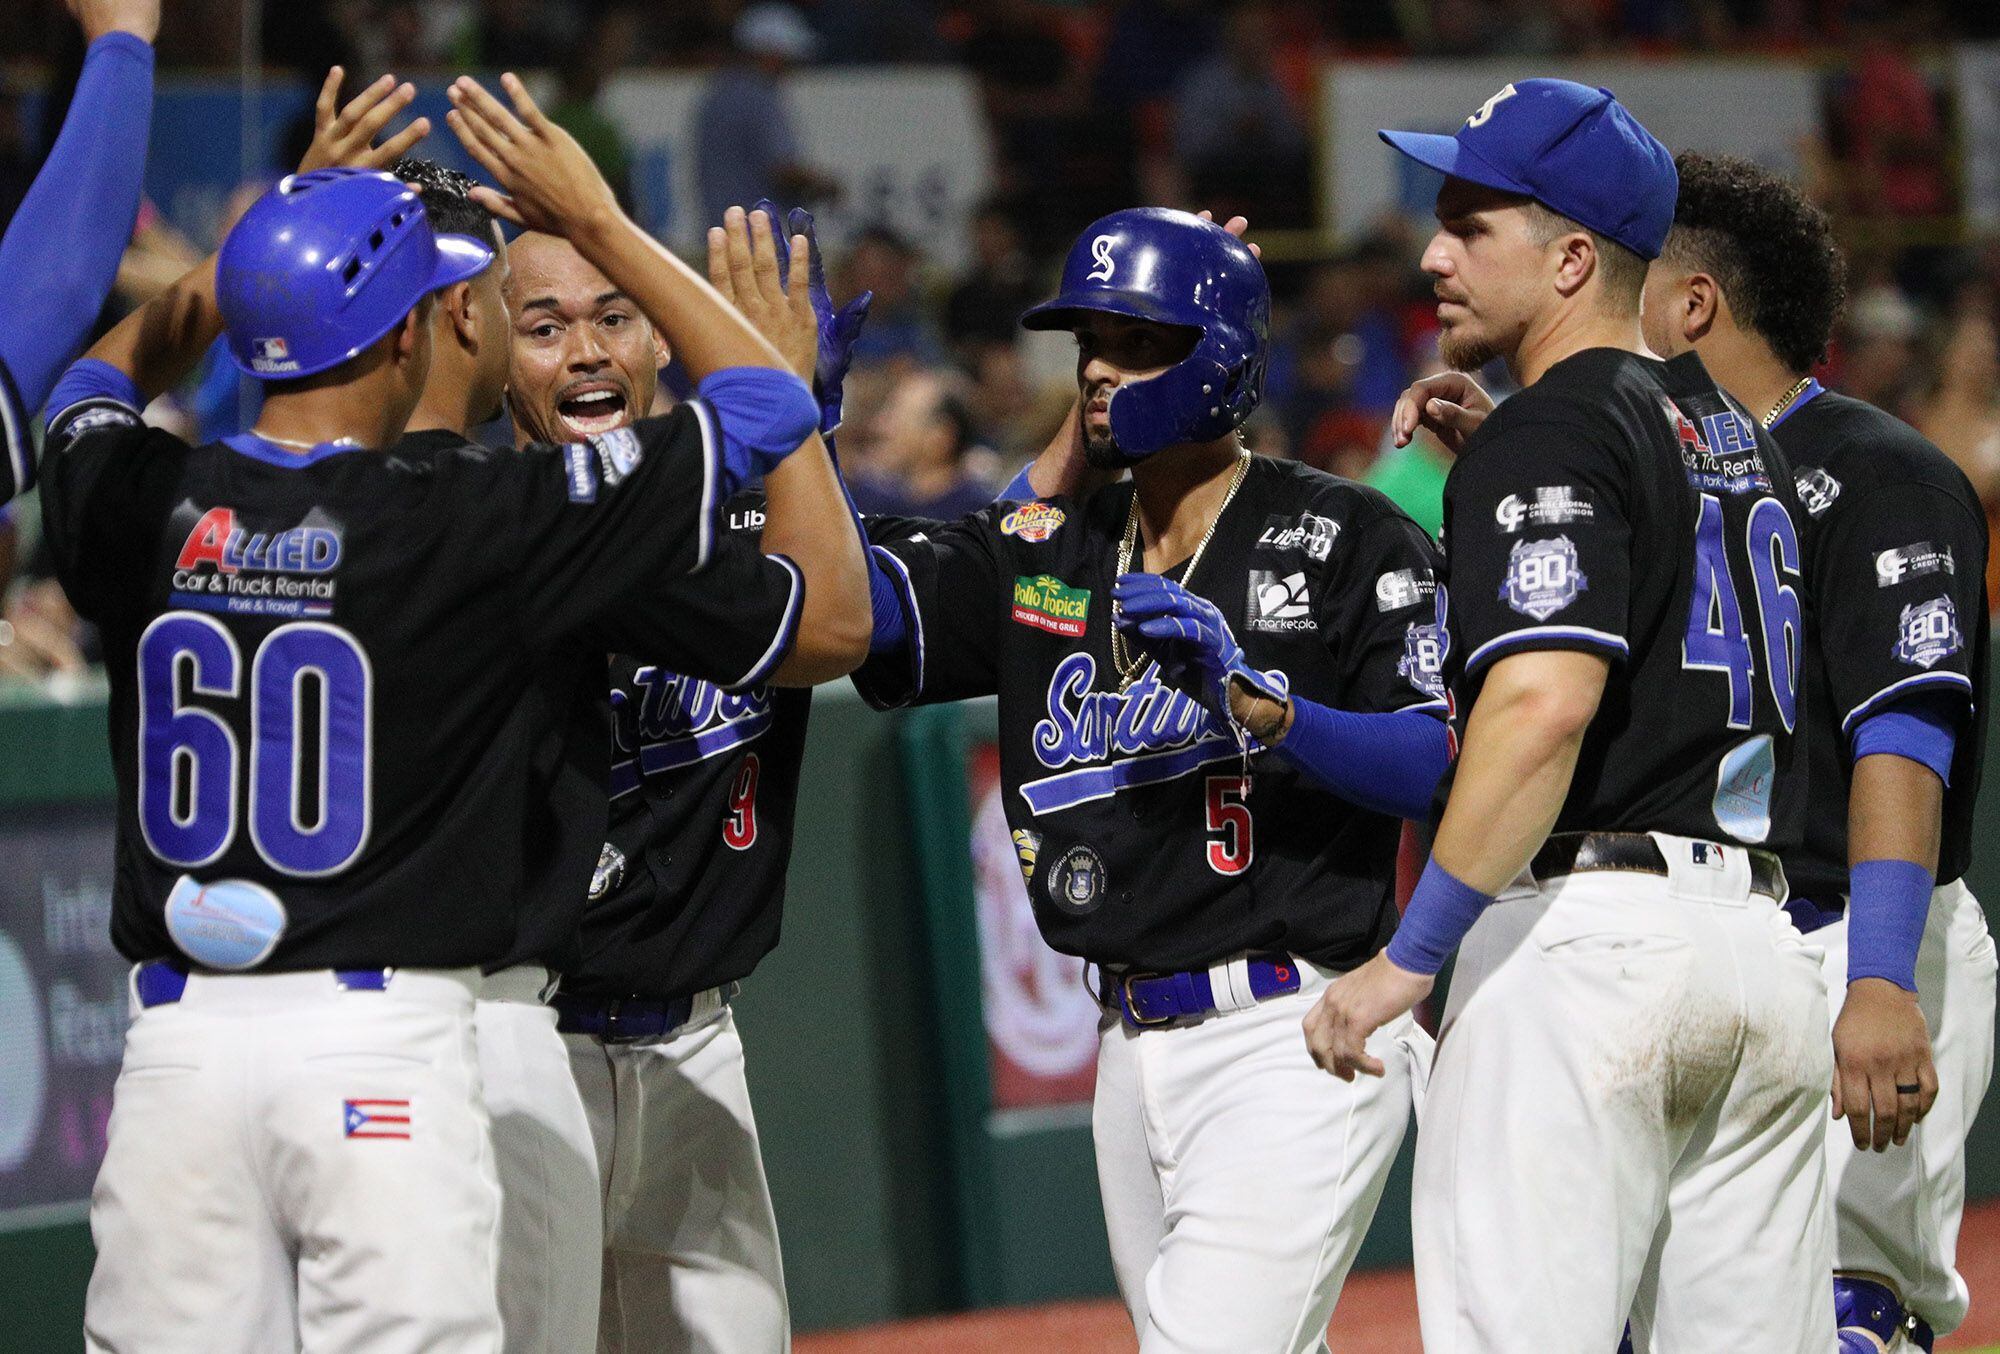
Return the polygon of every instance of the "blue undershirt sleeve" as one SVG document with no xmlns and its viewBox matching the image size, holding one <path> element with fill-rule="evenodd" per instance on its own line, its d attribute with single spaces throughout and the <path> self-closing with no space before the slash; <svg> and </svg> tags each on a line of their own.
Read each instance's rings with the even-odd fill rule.
<svg viewBox="0 0 2000 1354">
<path fill-rule="evenodd" d="M 47 399 L 52 423 L 56 418 L 86 402 L 108 400 L 142 411 L 146 402 L 130 375 L 98 359 L 84 358 L 72 364 L 57 383 Z"/>
<path fill-rule="evenodd" d="M 1855 762 L 1865 756 L 1879 754 L 1898 755 L 1928 767 L 1948 786 L 1956 736 L 1954 721 L 1934 702 L 1912 699 L 1898 703 L 1863 720 L 1853 733 L 1852 752 Z"/>
<path fill-rule="evenodd" d="M 1449 762 L 1447 727 L 1435 715 L 1418 710 L 1361 714 L 1338 710 L 1295 695 L 1293 725 L 1276 752 L 1325 789 L 1362 808 L 1403 818 L 1422 819 L 1428 815 L 1436 788 Z"/>
<path fill-rule="evenodd" d="M 997 501 L 1027 501 L 1039 498 L 1029 480 L 1033 462 L 1023 467 L 1001 492 Z"/>
<path fill-rule="evenodd" d="M 121 256 L 132 235 L 142 186 L 152 102 L 154 55 L 152 47 L 134 35 L 115 31 L 92 42 L 64 127 L 0 242 L 0 276 L 9 280 L 12 321 L 0 327 L 0 355 L 27 411 L 41 409 L 59 372 L 81 346 L 111 290 Z"/>
<path fill-rule="evenodd" d="M 714 413 L 724 442 L 721 452 L 725 498 L 777 466 L 817 430 L 819 408 L 808 384 L 789 372 L 763 367 L 736 367 L 713 372 L 699 382 L 698 393 Z"/>
</svg>

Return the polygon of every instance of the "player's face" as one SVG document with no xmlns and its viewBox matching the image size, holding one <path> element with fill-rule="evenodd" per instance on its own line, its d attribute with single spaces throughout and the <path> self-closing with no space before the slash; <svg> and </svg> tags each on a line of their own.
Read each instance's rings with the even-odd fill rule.
<svg viewBox="0 0 2000 1354">
<path fill-rule="evenodd" d="M 623 427 L 649 412 L 656 391 L 658 369 L 667 360 L 666 348 L 633 302 L 564 241 L 539 234 L 517 238 L 510 257 L 511 275 L 506 291 L 513 324 L 507 399 L 519 432 L 527 440 L 570 442 Z"/>
<path fill-rule="evenodd" d="M 1543 298 L 1546 246 L 1536 244 L 1529 232 L 1527 206 L 1523 198 L 1449 177 L 1439 193 L 1435 210 L 1440 226 L 1425 250 L 1421 266 L 1434 277 L 1441 358 L 1455 370 L 1474 370 L 1497 357 L 1508 357 L 1518 348 Z"/>
<path fill-rule="evenodd" d="M 1086 458 L 1094 467 L 1111 468 L 1127 465 L 1132 460 L 1117 447 L 1111 433 L 1109 412 L 1111 397 L 1118 387 L 1156 377 L 1185 358 L 1199 340 L 1200 331 L 1100 312 L 1086 312 L 1078 321 L 1074 331 L 1078 347 L 1078 382 L 1082 405 Z"/>
</svg>

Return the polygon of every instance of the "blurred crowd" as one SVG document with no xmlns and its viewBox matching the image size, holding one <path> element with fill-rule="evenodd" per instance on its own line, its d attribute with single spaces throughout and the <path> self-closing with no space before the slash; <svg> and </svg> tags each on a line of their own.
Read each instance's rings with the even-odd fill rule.
<svg viewBox="0 0 2000 1354">
<path fill-rule="evenodd" d="M 884 224 L 858 230 L 833 264 L 836 297 L 872 289 L 876 300 L 852 372 L 839 452 L 858 499 L 867 510 L 950 517 L 981 505 L 1058 431 L 1073 395 L 1059 353 L 1024 338 L 1015 319 L 1052 286 L 1065 244 L 1088 219 L 1136 201 L 1204 205 L 1288 241 L 1265 256 L 1277 298 L 1267 397 L 1245 432 L 1256 449 L 1373 482 L 1435 531 L 1448 459 L 1435 445 L 1388 446 L 1383 427 L 1399 390 L 1436 364 L 1430 281 L 1418 270 L 1426 223 L 1391 217 L 1353 238 L 1330 242 L 1314 232 L 1312 71 L 1330 54 L 1548 54 L 1611 50 L 1777 50 L 1813 42 L 1826 58 L 1821 136 L 1802 150 L 1809 190 L 1834 213 L 1851 258 L 1850 305 L 1824 373 L 1827 383 L 1882 405 L 1916 425 L 1961 465 L 2000 524 L 2000 243 L 1971 240 L 1961 228 L 1946 98 L 1920 44 L 1940 37 L 2000 37 L 2000 5 L 1988 0 L 1350 0 L 1335 5 L 1274 0 L 960 0 L 681 0 L 669 5 L 583 0 L 271 0 L 260 16 L 271 61 L 315 76 L 338 63 L 363 80 L 384 69 L 551 68 L 557 113 L 616 181 L 629 171 L 630 153 L 597 98 L 611 72 L 648 63 L 708 68 L 695 148 L 705 211 L 765 194 L 811 205 L 837 190 L 802 154 L 785 118 L 784 81 L 807 64 L 958 62 L 978 80 L 995 169 L 995 194 L 973 214 L 956 272 L 937 262 L 936 242 L 904 238 Z M 0 675 L 82 671 L 91 649 L 36 559 L 31 531 L 0 531 L 0 580 L 12 576 L 0 642 Z M 193 0 L 170 7 L 161 59 L 211 65 L 233 59 L 241 0 Z M 200 253 L 149 212 L 120 275 L 120 305 L 136 304 Z M 239 389 L 225 368 L 153 412 L 205 436 L 240 426 Z M 11 212 L 40 158 L 0 80 L 0 220 Z M 35 54 L 67 32 L 38 1 L 0 14 L 0 56 Z"/>
</svg>

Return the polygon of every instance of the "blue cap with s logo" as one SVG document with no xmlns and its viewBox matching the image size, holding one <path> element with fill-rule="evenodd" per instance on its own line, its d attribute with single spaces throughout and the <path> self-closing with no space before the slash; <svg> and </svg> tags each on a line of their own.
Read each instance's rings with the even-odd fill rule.
<svg viewBox="0 0 2000 1354">
<path fill-rule="evenodd" d="M 1404 154 L 1447 175 L 1530 198 L 1650 260 L 1658 256 L 1672 224 L 1679 182 L 1671 153 L 1607 90 L 1558 79 L 1536 78 L 1510 84 L 1488 99 L 1454 135 L 1382 130 L 1382 139 Z"/>
</svg>

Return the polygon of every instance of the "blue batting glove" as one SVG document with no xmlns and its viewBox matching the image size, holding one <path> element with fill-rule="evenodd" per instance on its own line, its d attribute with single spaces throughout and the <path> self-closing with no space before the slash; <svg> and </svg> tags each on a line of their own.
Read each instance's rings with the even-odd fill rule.
<svg viewBox="0 0 2000 1354">
<path fill-rule="evenodd" d="M 1266 674 L 1251 667 L 1216 605 L 1169 579 L 1149 573 L 1126 573 L 1115 581 L 1116 624 L 1136 646 L 1153 656 L 1171 682 L 1192 684 L 1202 704 L 1233 729 L 1237 725 L 1228 703 L 1229 683 L 1239 679 L 1253 692 L 1281 704 L 1289 702 L 1288 684 L 1282 673 Z"/>
<path fill-rule="evenodd" d="M 844 379 L 852 363 L 852 350 L 873 300 L 873 291 L 864 292 L 837 309 L 832 302 L 826 279 L 823 254 L 817 240 L 813 215 L 805 208 L 795 208 L 785 215 L 784 243 L 780 247 L 781 277 L 789 278 L 788 241 L 792 235 L 803 235 L 808 243 L 808 292 L 817 322 L 818 349 L 814 383 L 821 402 L 821 435 L 831 435 L 841 423 Z M 766 199 L 759 201 L 757 209 L 769 212 L 774 225 L 778 221 L 777 206 Z"/>
</svg>

